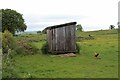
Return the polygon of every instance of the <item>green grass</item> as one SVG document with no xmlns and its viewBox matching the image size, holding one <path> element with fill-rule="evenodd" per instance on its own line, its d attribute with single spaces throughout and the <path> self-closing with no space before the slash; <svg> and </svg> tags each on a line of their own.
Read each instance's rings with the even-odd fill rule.
<svg viewBox="0 0 120 80">
<path fill-rule="evenodd" d="M 29 77 L 38 78 L 118 78 L 118 35 L 117 30 L 106 30 L 104 31 L 83 32 L 76 32 L 77 36 L 81 36 L 85 37 L 89 35 L 89 34 L 95 37 L 95 39 L 91 40 L 85 40 L 76 43 L 80 44 L 80 54 L 77 54 L 77 57 L 60 57 L 52 55 L 44 55 L 39 52 L 38 54 L 30 55 L 22 56 L 24 55 L 17 55 L 14 57 L 15 61 L 14 71 L 16 72 L 19 78 L 31 78 Z M 41 49 L 41 48 L 45 41 L 41 41 L 37 42 L 31 42 L 30 44 L 34 45 L 37 49 Z M 44 34 L 42 37 L 43 38 L 40 38 L 40 35 L 31 35 L 31 38 L 30 36 L 26 38 L 26 40 L 31 39 L 32 39 L 36 40 L 44 38 L 44 39 L 46 38 Z M 101 59 L 96 59 L 94 58 L 94 54 L 95 52 L 99 53 Z M 19 37 L 15 39 L 22 39 L 22 37 Z"/>
</svg>

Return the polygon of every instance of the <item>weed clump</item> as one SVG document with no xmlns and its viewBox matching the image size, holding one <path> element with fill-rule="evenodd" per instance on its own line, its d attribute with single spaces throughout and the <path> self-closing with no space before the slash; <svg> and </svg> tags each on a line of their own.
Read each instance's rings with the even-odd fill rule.
<svg viewBox="0 0 120 80">
<path fill-rule="evenodd" d="M 25 54 L 32 54 L 32 55 L 36 53 L 37 53 L 38 49 L 33 45 L 32 46 L 29 42 L 28 44 L 27 41 L 23 40 L 21 40 L 17 42 L 18 46 L 19 46 L 17 51 L 19 55 L 20 54 L 22 53 Z M 22 50 L 22 51 L 21 52 L 21 50 Z"/>
<path fill-rule="evenodd" d="M 80 44 L 78 43 L 76 43 L 76 53 L 79 54 L 80 54 Z"/>
<path fill-rule="evenodd" d="M 47 42 L 43 44 L 41 50 L 43 54 L 49 54 L 48 51 L 48 43 Z"/>
<path fill-rule="evenodd" d="M 2 50 L 3 54 L 8 54 L 9 52 L 9 50 L 14 50 L 16 45 L 15 46 L 15 41 L 13 37 L 12 33 L 11 33 L 7 30 L 5 30 L 2 37 L 2 48 L 3 52 Z"/>
</svg>

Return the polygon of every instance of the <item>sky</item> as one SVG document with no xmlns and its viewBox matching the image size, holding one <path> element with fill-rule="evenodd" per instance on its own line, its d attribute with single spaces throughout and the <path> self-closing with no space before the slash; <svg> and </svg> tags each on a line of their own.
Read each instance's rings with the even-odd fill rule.
<svg viewBox="0 0 120 80">
<path fill-rule="evenodd" d="M 115 25 L 117 29 L 118 15 L 118 4 L 119 0 L 0 0 L 0 9 L 6 9 L 6 8 L 15 10 L 20 13 L 23 14 L 23 18 L 25 19 L 25 22 L 27 26 L 27 30 L 25 31 L 37 31 L 42 30 L 47 27 L 50 26 L 62 24 L 70 22 L 77 22 L 77 24 L 81 24 L 84 30 L 85 31 L 89 31 L 105 29 L 109 29 L 110 24 L 111 25 Z"/>
</svg>

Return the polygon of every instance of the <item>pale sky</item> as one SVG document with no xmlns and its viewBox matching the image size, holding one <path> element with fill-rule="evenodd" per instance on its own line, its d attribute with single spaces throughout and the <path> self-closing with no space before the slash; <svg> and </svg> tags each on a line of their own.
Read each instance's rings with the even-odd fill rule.
<svg viewBox="0 0 120 80">
<path fill-rule="evenodd" d="M 20 13 L 23 14 L 23 17 L 25 20 L 26 25 L 28 26 L 26 31 L 35 31 L 42 30 L 47 27 L 49 26 L 61 24 L 76 21 L 79 25 L 80 23 L 85 31 L 97 30 L 104 29 L 108 29 L 110 25 L 115 25 L 117 29 L 118 15 L 118 4 L 119 0 L 0 0 L 0 9 L 5 9 L 7 8 L 15 10 Z"/>
</svg>

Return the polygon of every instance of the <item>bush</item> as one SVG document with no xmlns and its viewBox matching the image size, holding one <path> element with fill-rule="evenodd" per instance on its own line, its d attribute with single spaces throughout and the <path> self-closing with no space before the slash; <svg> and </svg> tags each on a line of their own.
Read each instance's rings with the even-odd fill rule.
<svg viewBox="0 0 120 80">
<path fill-rule="evenodd" d="M 81 36 L 77 37 L 77 41 L 90 40 L 94 40 L 95 39 L 94 36 L 88 35 L 90 36 L 84 37 Z"/>
<path fill-rule="evenodd" d="M 11 33 L 7 30 L 5 30 L 2 37 L 2 49 L 3 47 L 2 51 L 3 49 L 3 54 L 8 54 L 8 50 L 11 49 L 9 50 L 14 50 L 16 45 L 13 37 L 12 33 Z"/>
<path fill-rule="evenodd" d="M 18 77 L 18 74 L 14 69 L 15 66 L 16 68 L 15 61 L 13 58 L 8 58 L 1 60 L 3 61 L 2 64 L 2 68 L 3 66 L 2 71 L 2 78 L 14 78 Z"/>
<path fill-rule="evenodd" d="M 31 53 L 32 54 L 37 54 L 39 50 L 40 49 L 37 49 L 35 45 L 32 45 L 29 43 L 28 42 L 29 50 Z"/>
<path fill-rule="evenodd" d="M 43 54 L 48 54 L 48 43 L 46 43 L 48 42 L 44 43 L 41 49 L 41 50 Z"/>
<path fill-rule="evenodd" d="M 34 45 L 32 45 L 25 40 L 21 40 L 17 41 L 17 46 L 18 44 L 17 51 L 16 49 L 17 54 L 25 54 L 23 55 L 30 54 L 35 54 L 39 51 L 38 50 Z"/>
<path fill-rule="evenodd" d="M 78 43 L 76 43 L 76 53 L 79 54 L 80 54 L 80 44 Z"/>
<path fill-rule="evenodd" d="M 16 41 L 14 41 L 14 37 L 13 36 L 10 32 L 6 30 L 7 31 L 4 31 L 2 38 L 2 48 L 3 52 L 2 65 L 3 69 L 2 67 L 2 75 L 3 73 L 2 77 L 5 78 L 14 78 L 18 75 L 17 74 L 14 70 L 14 65 L 15 67 L 14 61 L 15 61 L 13 57 L 14 54 L 16 54 Z"/>
</svg>

